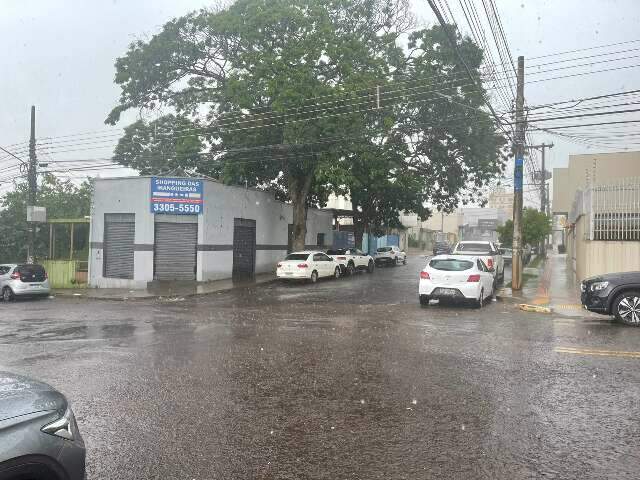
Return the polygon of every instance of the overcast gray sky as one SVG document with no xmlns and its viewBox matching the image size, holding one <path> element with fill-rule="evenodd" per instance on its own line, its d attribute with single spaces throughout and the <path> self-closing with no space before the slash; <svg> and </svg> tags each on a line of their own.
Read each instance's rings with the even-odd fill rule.
<svg viewBox="0 0 640 480">
<path fill-rule="evenodd" d="M 0 110 L 0 145 L 5 146 L 28 140 L 29 108 L 33 103 L 37 108 L 37 137 L 59 136 L 90 131 L 105 131 L 104 119 L 117 100 L 119 92 L 113 82 L 115 58 L 123 54 L 132 40 L 154 34 L 168 19 L 211 4 L 200 0 L 122 0 L 100 1 L 74 0 L 1 0 L 0 39 L 3 47 L 0 51 L 2 106 Z M 529 57 L 640 38 L 640 0 L 565 0 L 559 1 L 529 0 L 496 0 L 513 55 Z M 528 84 L 524 93 L 529 105 L 640 88 L 640 67 L 612 72 Z M 552 141 L 557 145 L 550 153 L 550 167 L 565 165 L 569 154 L 590 151 L 586 147 L 561 141 L 548 135 L 534 135 L 535 142 Z M 102 149 L 60 153 L 50 156 L 57 159 L 108 157 L 112 149 L 107 146 Z M 416 16 L 425 26 L 435 22 L 426 0 L 413 0 Z M 450 0 L 452 12 L 464 31 L 468 30 L 457 0 Z M 481 1 L 475 0 L 482 17 Z M 630 59 L 626 64 L 640 63 Z M 592 68 L 604 68 L 606 64 Z"/>
</svg>

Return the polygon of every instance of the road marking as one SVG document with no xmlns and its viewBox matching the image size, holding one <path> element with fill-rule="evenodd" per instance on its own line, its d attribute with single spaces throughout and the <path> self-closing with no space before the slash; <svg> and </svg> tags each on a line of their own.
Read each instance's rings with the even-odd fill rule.
<svg viewBox="0 0 640 480">
<path fill-rule="evenodd" d="M 584 310 L 583 306 L 580 304 L 559 304 L 557 305 L 553 305 L 554 310 L 555 309 L 568 310 L 576 310 L 580 311 Z"/>
<path fill-rule="evenodd" d="M 636 358 L 640 359 L 640 352 L 634 351 L 616 351 L 612 350 L 590 349 L 586 348 L 566 347 L 556 347 L 555 350 L 556 353 L 562 353 L 583 355 L 602 356 L 609 356 L 625 358 Z"/>
</svg>

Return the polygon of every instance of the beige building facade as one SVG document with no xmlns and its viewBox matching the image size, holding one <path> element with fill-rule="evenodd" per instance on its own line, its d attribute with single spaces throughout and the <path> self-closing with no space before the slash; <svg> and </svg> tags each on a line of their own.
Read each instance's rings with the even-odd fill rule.
<svg viewBox="0 0 640 480">
<path fill-rule="evenodd" d="M 568 167 L 554 169 L 553 184 L 553 214 L 565 220 L 557 223 L 565 225 L 564 233 L 569 263 L 577 281 L 593 276 L 607 273 L 640 270 L 640 152 L 615 153 L 579 155 L 570 156 Z"/>
<path fill-rule="evenodd" d="M 489 194 L 487 207 L 497 209 L 503 210 L 507 215 L 507 219 L 513 219 L 513 211 L 514 193 L 502 188 L 494 190 L 490 195 Z"/>
</svg>

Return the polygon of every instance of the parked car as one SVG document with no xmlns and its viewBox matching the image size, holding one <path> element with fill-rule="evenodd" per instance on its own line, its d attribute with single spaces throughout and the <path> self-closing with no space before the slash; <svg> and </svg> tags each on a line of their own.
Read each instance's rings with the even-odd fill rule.
<svg viewBox="0 0 640 480">
<path fill-rule="evenodd" d="M 278 263 L 276 272 L 277 278 L 286 279 L 304 279 L 314 283 L 321 277 L 332 277 L 339 278 L 341 275 L 340 265 L 332 258 L 323 252 L 319 251 L 302 251 L 288 254 L 283 261 Z"/>
<path fill-rule="evenodd" d="M 452 249 L 450 244 L 446 242 L 436 242 L 433 249 L 433 255 L 435 256 L 445 254 L 450 254 Z"/>
<path fill-rule="evenodd" d="M 376 266 L 383 265 L 383 264 L 387 265 L 392 264 L 390 265 L 406 264 L 406 253 L 396 246 L 386 246 L 377 248 L 375 256 L 375 262 Z"/>
<path fill-rule="evenodd" d="M 477 307 L 481 307 L 486 299 L 494 296 L 496 280 L 491 269 L 484 262 L 483 257 L 456 255 L 441 255 L 432 258 L 420 273 L 419 288 L 419 300 L 421 305 L 428 306 L 431 299 L 471 302 Z"/>
<path fill-rule="evenodd" d="M 0 371 L 0 480 L 81 480 L 85 478 L 85 464 L 86 450 L 72 411 L 64 395 L 48 385 L 26 377 Z"/>
<path fill-rule="evenodd" d="M 487 241 L 461 241 L 456 244 L 452 253 L 455 255 L 461 254 L 462 255 L 480 256 L 488 268 L 492 269 L 494 275 L 499 283 L 503 282 L 504 278 L 504 260 L 498 248 L 493 242 Z"/>
<path fill-rule="evenodd" d="M 3 300 L 7 302 L 12 300 L 17 297 L 27 297 L 48 296 L 50 293 L 50 287 L 46 271 L 43 266 L 36 264 L 5 264 L 0 266 L 0 291 Z"/>
<path fill-rule="evenodd" d="M 327 255 L 334 259 L 340 266 L 342 275 L 343 274 L 353 275 L 357 270 L 364 270 L 370 273 L 374 271 L 375 262 L 371 256 L 356 248 L 351 248 L 349 249 L 331 249 L 326 251 Z"/>
<path fill-rule="evenodd" d="M 612 273 L 589 278 L 581 282 L 581 302 L 586 309 L 593 312 L 606 315 L 612 315 L 619 321 L 627 325 L 640 326 L 640 272 L 634 272 Z"/>
<path fill-rule="evenodd" d="M 513 263 L 512 262 L 513 254 L 513 250 L 510 248 L 501 248 L 501 252 L 505 265 Z"/>
</svg>

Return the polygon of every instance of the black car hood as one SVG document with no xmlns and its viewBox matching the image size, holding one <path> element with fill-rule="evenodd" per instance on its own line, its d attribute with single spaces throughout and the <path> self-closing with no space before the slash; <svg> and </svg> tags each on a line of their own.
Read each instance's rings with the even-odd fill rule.
<svg viewBox="0 0 640 480">
<path fill-rule="evenodd" d="M 583 281 L 586 283 L 591 283 L 599 281 L 608 281 L 615 284 L 634 283 L 640 283 L 640 271 L 635 271 L 631 272 L 623 272 L 604 274 L 593 277 L 588 278 Z"/>
<path fill-rule="evenodd" d="M 63 413 L 67 406 L 66 398 L 59 392 L 52 387 L 44 383 L 33 380 L 27 377 L 22 376 L 0 371 L 0 421 L 11 418 L 36 412 L 57 410 Z"/>
</svg>

